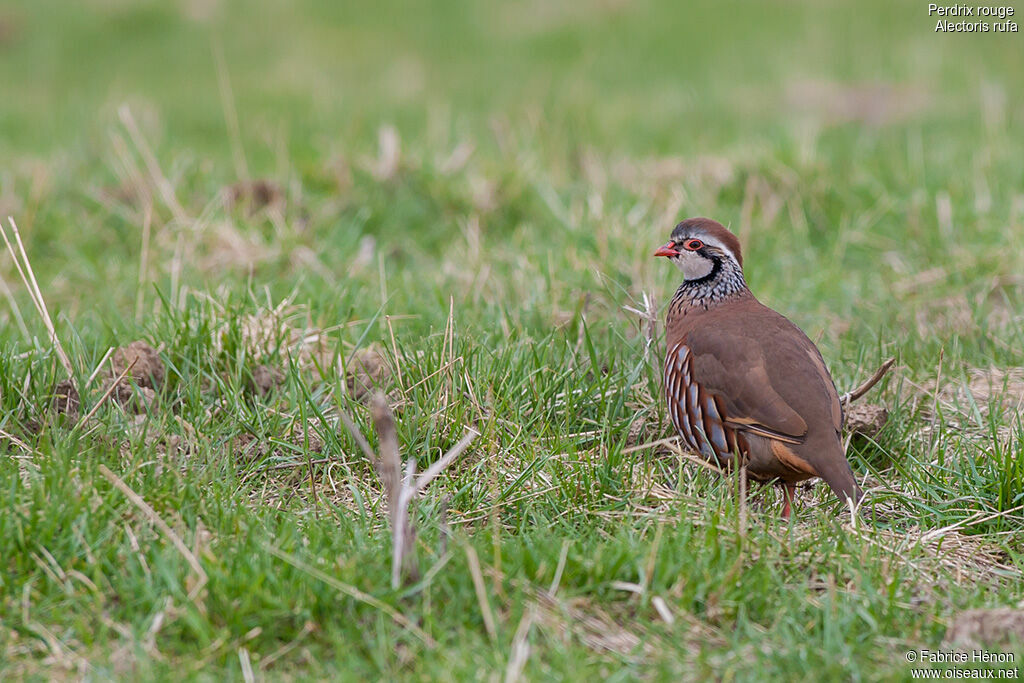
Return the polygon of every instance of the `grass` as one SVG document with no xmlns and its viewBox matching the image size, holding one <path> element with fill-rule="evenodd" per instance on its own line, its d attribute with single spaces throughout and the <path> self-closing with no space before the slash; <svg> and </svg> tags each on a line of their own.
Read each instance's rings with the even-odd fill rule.
<svg viewBox="0 0 1024 683">
<path fill-rule="evenodd" d="M 942 648 L 947 628 L 964 610 L 1020 605 L 1024 486 L 1022 425 L 1024 77 L 1015 36 L 937 36 L 923 8 L 888 4 L 746 3 L 483 3 L 335 7 L 336 3 L 128 2 L 17 2 L 0 10 L 0 217 L 14 216 L 81 394 L 83 425 L 51 408 L 66 373 L 10 259 L 0 260 L 5 299 L 0 320 L 0 678 L 393 679 L 909 679 L 908 650 Z M 825 487 L 802 490 L 791 525 L 779 520 L 780 492 L 756 485 L 742 504 L 735 483 L 651 443 L 671 435 L 659 397 L 660 338 L 645 356 L 644 322 L 632 312 L 647 293 L 663 308 L 679 274 L 649 256 L 680 217 L 714 216 L 741 234 L 751 289 L 817 340 L 842 392 L 894 355 L 898 368 L 864 400 L 887 405 L 890 420 L 877 436 L 851 438 L 848 457 L 870 490 L 877 521 L 852 527 Z M 370 349 L 384 360 L 402 451 L 424 470 L 473 426 L 482 434 L 416 505 L 421 581 L 392 591 L 389 536 L 380 481 L 336 416 L 344 408 L 375 444 L 354 354 Z M 103 400 L 107 351 L 138 338 L 156 346 L 167 373 L 154 394 Z M 989 647 L 1022 655 L 1020 639 Z M 132 501 L 105 468 L 153 510 Z"/>
</svg>

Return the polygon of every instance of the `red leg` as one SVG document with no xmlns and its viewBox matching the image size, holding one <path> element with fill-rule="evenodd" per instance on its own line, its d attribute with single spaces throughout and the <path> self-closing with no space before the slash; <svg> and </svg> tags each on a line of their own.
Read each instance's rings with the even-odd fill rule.
<svg viewBox="0 0 1024 683">
<path fill-rule="evenodd" d="M 784 506 L 782 512 L 782 518 L 788 520 L 791 516 L 791 505 L 795 492 L 796 484 L 784 484 Z"/>
</svg>

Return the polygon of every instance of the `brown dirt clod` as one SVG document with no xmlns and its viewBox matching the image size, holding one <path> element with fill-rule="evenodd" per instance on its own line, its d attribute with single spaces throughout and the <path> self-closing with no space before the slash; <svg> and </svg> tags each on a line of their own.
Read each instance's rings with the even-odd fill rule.
<svg viewBox="0 0 1024 683">
<path fill-rule="evenodd" d="M 233 438 L 228 447 L 235 455 L 238 459 L 246 462 L 264 457 L 269 451 L 268 445 L 265 441 L 261 440 L 249 433 L 244 432 Z"/>
<path fill-rule="evenodd" d="M 283 188 L 275 182 L 264 179 L 256 179 L 247 181 L 242 181 L 227 187 L 225 195 L 229 206 L 235 206 L 244 203 L 248 206 L 248 209 L 252 214 L 266 207 L 284 205 L 285 195 Z"/>
<path fill-rule="evenodd" d="M 628 430 L 626 445 L 628 447 L 632 447 L 644 442 L 647 424 L 645 417 L 639 417 L 631 423 Z"/>
<path fill-rule="evenodd" d="M 139 387 L 154 390 L 159 388 L 165 377 L 165 367 L 156 350 L 146 342 L 138 340 L 116 350 L 111 359 L 112 371 L 115 378 L 131 366 L 131 371 L 126 375 L 126 379 L 131 378 Z"/>
<path fill-rule="evenodd" d="M 78 392 L 71 379 L 66 379 L 60 381 L 55 388 L 51 404 L 51 408 L 59 415 L 65 415 L 67 419 L 73 422 L 77 422 L 80 415 L 80 397 Z"/>
<path fill-rule="evenodd" d="M 150 417 L 142 414 L 136 414 L 130 424 L 130 433 L 136 437 L 141 437 L 145 446 L 153 446 L 156 454 L 160 456 L 173 456 L 186 455 L 191 452 L 192 446 L 188 439 L 173 433 L 166 429 L 154 429 L 149 426 Z M 122 443 L 121 448 L 122 453 L 128 454 L 131 449 L 130 439 Z"/>
<path fill-rule="evenodd" d="M 965 648 L 974 648 L 986 645 L 1001 645 L 1015 641 L 1019 642 L 1024 641 L 1024 609 L 1005 608 L 967 610 L 956 615 L 947 631 L 946 640 L 950 645 Z"/>
<path fill-rule="evenodd" d="M 375 347 L 371 347 L 355 351 L 346 365 L 346 385 L 351 395 L 358 400 L 364 399 L 372 392 L 375 387 L 385 385 L 390 378 L 391 372 L 383 356 Z"/>
<path fill-rule="evenodd" d="M 148 191 L 142 184 L 133 180 L 126 180 L 116 185 L 105 186 L 99 190 L 99 195 L 102 200 L 106 202 L 111 202 L 135 208 L 141 207 L 149 200 Z"/>
<path fill-rule="evenodd" d="M 845 427 L 849 432 L 869 437 L 875 436 L 884 426 L 888 419 L 888 411 L 884 406 L 873 404 L 857 404 L 847 407 L 845 414 Z"/>
<path fill-rule="evenodd" d="M 309 451 L 318 454 L 323 453 L 326 444 L 318 429 L 323 429 L 318 418 L 312 418 L 304 426 L 300 425 L 293 425 L 289 431 L 287 437 L 289 442 L 296 446 L 303 447 L 308 447 Z"/>
<path fill-rule="evenodd" d="M 258 437 L 248 432 L 241 432 L 229 442 L 228 449 L 240 460 L 246 462 L 261 459 L 270 454 L 283 455 L 294 455 L 293 451 L 286 447 L 282 450 L 278 445 L 269 440 Z M 278 437 L 293 446 L 304 449 L 308 448 L 309 453 L 322 454 L 326 448 L 326 444 L 321 434 L 324 428 L 317 418 L 313 418 L 304 425 L 294 424 L 285 432 Z"/>
<path fill-rule="evenodd" d="M 147 386 L 138 385 L 134 386 L 122 379 L 114 389 L 111 395 L 111 399 L 126 409 L 137 414 L 150 412 L 157 404 L 157 395 L 155 390 Z M 117 377 L 113 377 L 105 381 L 101 394 L 106 392 Z"/>
<path fill-rule="evenodd" d="M 252 388 L 259 396 L 264 396 L 284 382 L 285 376 L 284 372 L 279 368 L 266 364 L 261 364 L 252 369 Z"/>
<path fill-rule="evenodd" d="M 954 403 L 966 403 L 969 397 L 985 416 L 992 405 L 1003 411 L 1018 411 L 1024 404 L 1024 368 L 1019 367 L 1003 368 L 974 368 L 969 370 L 966 384 L 955 383 L 943 388 L 939 398 Z"/>
</svg>

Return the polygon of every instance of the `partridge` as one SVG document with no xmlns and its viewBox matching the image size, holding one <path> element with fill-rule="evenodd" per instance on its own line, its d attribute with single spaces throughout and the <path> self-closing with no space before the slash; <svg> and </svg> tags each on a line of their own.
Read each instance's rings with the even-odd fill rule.
<svg viewBox="0 0 1024 683">
<path fill-rule="evenodd" d="M 789 518 L 796 483 L 814 477 L 822 477 L 841 500 L 859 503 L 863 495 L 846 460 L 840 436 L 842 410 L 835 385 L 816 346 L 795 324 L 759 302 L 750 291 L 743 276 L 740 243 L 736 236 L 719 223 L 706 218 L 690 218 L 676 225 L 670 240 L 654 253 L 669 258 L 683 273 L 683 281 L 672 298 L 666 318 L 667 346 L 664 381 L 670 417 L 682 440 L 695 452 L 724 470 L 745 466 L 749 477 L 763 481 L 776 480 L 785 486 L 782 518 Z"/>
</svg>

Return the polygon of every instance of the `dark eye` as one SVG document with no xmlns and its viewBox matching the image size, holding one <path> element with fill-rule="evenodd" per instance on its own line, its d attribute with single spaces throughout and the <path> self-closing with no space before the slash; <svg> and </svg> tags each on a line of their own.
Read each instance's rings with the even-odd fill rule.
<svg viewBox="0 0 1024 683">
<path fill-rule="evenodd" d="M 691 239 L 686 241 L 683 245 L 685 249 L 692 251 L 696 251 L 701 249 L 704 245 L 702 241 L 698 239 Z"/>
</svg>

